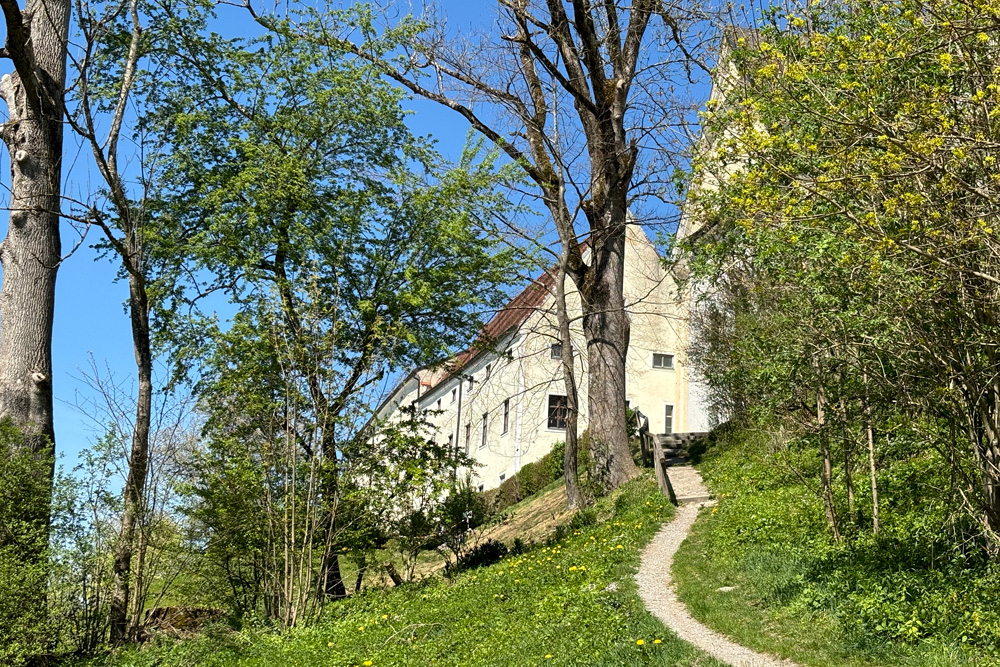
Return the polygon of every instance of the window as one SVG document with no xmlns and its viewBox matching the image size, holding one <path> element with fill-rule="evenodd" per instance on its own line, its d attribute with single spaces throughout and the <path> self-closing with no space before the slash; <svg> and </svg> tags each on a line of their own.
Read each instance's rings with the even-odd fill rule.
<svg viewBox="0 0 1000 667">
<path fill-rule="evenodd" d="M 501 474 L 500 476 L 499 474 L 499 479 L 500 483 L 503 483 L 505 481 L 506 477 L 506 475 L 505 474 Z"/>
<path fill-rule="evenodd" d="M 440 399 L 438 399 L 436 405 L 437 410 L 440 411 L 442 408 L 442 400 Z"/>
<path fill-rule="evenodd" d="M 471 442 L 471 424 L 465 424 L 465 454 L 468 455 L 470 454 Z"/>
<path fill-rule="evenodd" d="M 674 356 L 670 354 L 660 353 L 653 353 L 652 366 L 653 368 L 668 369 L 674 369 Z"/>
<path fill-rule="evenodd" d="M 564 395 L 549 395 L 548 400 L 548 417 L 547 424 L 550 429 L 566 429 L 567 397 Z"/>
<path fill-rule="evenodd" d="M 673 433 L 673 417 L 674 405 L 665 405 L 665 410 L 664 417 L 665 415 L 664 426 L 664 433 L 669 434 Z"/>
<path fill-rule="evenodd" d="M 451 393 L 451 401 L 453 404 L 456 400 L 457 396 L 457 389 L 453 389 Z"/>
<path fill-rule="evenodd" d="M 487 441 L 488 417 L 488 413 L 484 413 L 482 417 L 482 435 L 481 439 L 480 448 L 486 447 Z"/>
<path fill-rule="evenodd" d="M 448 447 L 449 451 L 453 448 L 454 442 L 454 434 L 449 434 L 448 439 Z"/>
<path fill-rule="evenodd" d="M 490 364 L 486 366 L 485 371 L 485 380 L 489 380 L 491 376 L 491 371 L 492 365 Z"/>
<path fill-rule="evenodd" d="M 550 346 L 550 359 L 562 359 L 562 343 L 555 343 Z"/>
<path fill-rule="evenodd" d="M 506 399 L 503 404 L 502 417 L 502 430 L 501 434 L 506 434 L 509 429 L 509 417 L 510 399 Z"/>
<path fill-rule="evenodd" d="M 478 492 L 482 493 L 484 490 L 484 484 L 479 484 L 478 487 Z"/>
<path fill-rule="evenodd" d="M 474 381 L 473 377 L 469 376 L 471 377 L 468 377 L 468 389 L 471 391 L 473 387 Z"/>
</svg>

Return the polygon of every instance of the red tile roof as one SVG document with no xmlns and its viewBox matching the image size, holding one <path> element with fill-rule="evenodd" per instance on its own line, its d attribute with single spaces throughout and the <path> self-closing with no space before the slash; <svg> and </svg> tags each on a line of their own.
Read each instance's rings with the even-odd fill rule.
<svg viewBox="0 0 1000 667">
<path fill-rule="evenodd" d="M 442 371 L 431 376 L 431 387 L 421 390 L 421 394 L 432 390 L 451 377 L 459 373 L 507 333 L 525 322 L 535 310 L 541 306 L 547 296 L 553 293 L 556 271 L 554 267 L 545 271 L 539 276 L 535 278 L 519 293 L 515 296 L 484 326 L 471 346 L 444 364 Z M 589 246 L 589 238 L 579 244 L 580 253 L 585 253 Z"/>
<path fill-rule="evenodd" d="M 434 378 L 429 391 L 451 376 L 460 372 L 507 333 L 525 322 L 536 309 L 541 306 L 547 296 L 551 294 L 555 279 L 551 271 L 547 271 L 536 278 L 523 290 L 514 297 L 483 327 L 472 345 L 458 354 L 451 360 L 445 364 L 445 372 Z"/>
</svg>

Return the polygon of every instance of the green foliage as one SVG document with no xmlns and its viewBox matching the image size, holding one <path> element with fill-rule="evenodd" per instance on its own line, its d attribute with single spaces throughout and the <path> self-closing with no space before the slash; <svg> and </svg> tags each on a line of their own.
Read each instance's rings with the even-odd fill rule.
<svg viewBox="0 0 1000 667">
<path fill-rule="evenodd" d="M 495 565 L 460 573 L 450 580 L 438 579 L 386 591 L 370 591 L 330 607 L 321 623 L 276 634 L 264 631 L 245 631 L 225 639 L 201 638 L 119 653 L 104 664 L 108 667 L 142 667 L 196 662 L 204 667 L 245 667 L 284 664 L 317 665 L 321 664 L 390 666 L 421 665 L 500 667 L 547 664 L 619 667 L 623 665 L 719 665 L 669 634 L 644 608 L 636 593 L 633 577 L 641 549 L 672 512 L 649 475 L 624 485 L 617 494 L 598 502 L 597 511 L 603 522 L 571 534 L 555 545 L 535 548 L 518 557 L 507 557 Z"/>
<path fill-rule="evenodd" d="M 704 621 L 759 649 L 777 650 L 799 662 L 822 664 L 948 665 L 995 664 L 1000 658 L 1000 589 L 997 585 L 997 567 L 970 543 L 962 546 L 955 532 L 962 529 L 938 494 L 949 473 L 937 453 L 924 451 L 880 471 L 879 480 L 887 496 L 898 500 L 885 508 L 883 528 L 877 536 L 862 530 L 837 544 L 826 529 L 821 499 L 791 468 L 808 452 L 792 451 L 760 432 L 734 430 L 708 451 L 702 467 L 706 481 L 718 498 L 718 505 L 700 519 L 693 538 L 683 546 L 675 567 L 681 596 Z M 736 586 L 735 592 L 719 593 L 717 587 Z"/>
<path fill-rule="evenodd" d="M 483 312 L 499 307 L 504 288 L 522 263 L 522 253 L 501 243 L 494 229 L 497 218 L 517 212 L 497 188 L 521 178 L 518 167 L 498 163 L 498 153 L 472 142 L 456 165 L 444 164 L 427 138 L 417 137 L 406 127 L 402 91 L 387 84 L 378 68 L 305 37 L 307 26 L 271 23 L 272 32 L 257 39 L 226 39 L 208 30 L 210 9 L 197 5 L 162 8 L 170 25 L 156 53 L 172 66 L 172 76 L 140 92 L 148 111 L 140 125 L 160 143 L 163 174 L 151 205 L 157 221 L 155 252 L 158 340 L 179 365 L 178 379 L 191 379 L 204 416 L 204 443 L 188 465 L 188 513 L 204 546 L 203 588 L 240 617 L 261 615 L 290 625 L 314 617 L 330 595 L 339 595 L 338 559 L 345 552 L 362 559 L 394 537 L 412 566 L 419 551 L 445 539 L 461 551 L 464 543 L 453 517 L 433 515 L 452 472 L 468 461 L 430 440 L 426 425 L 416 415 L 402 425 L 383 425 L 371 418 L 370 389 L 398 368 L 438 362 L 480 328 Z M 224 293 L 236 314 L 227 322 L 190 308 L 208 293 Z M 433 518 L 440 518 L 446 532 L 424 532 Z"/>
<path fill-rule="evenodd" d="M 455 563 L 454 570 L 458 571 L 488 566 L 497 563 L 510 553 L 511 551 L 504 543 L 494 539 L 490 539 L 476 545 L 460 557 Z"/>
<path fill-rule="evenodd" d="M 1000 554 L 1000 472 L 992 462 L 1000 452 L 995 424 L 1000 410 L 1000 393 L 993 380 L 1000 368 L 994 342 L 1000 333 L 997 188 L 999 184 L 992 154 L 1000 105 L 995 7 L 957 2 L 845 2 L 796 4 L 766 10 L 752 30 L 729 30 L 726 67 L 719 67 L 718 93 L 703 115 L 707 136 L 695 163 L 690 211 L 706 228 L 689 246 L 706 303 L 700 317 L 696 362 L 715 390 L 720 413 L 772 429 L 784 428 L 799 446 L 841 461 L 864 446 L 869 426 L 877 438 L 880 457 L 909 461 L 911 454 L 896 445 L 919 438 L 922 448 L 938 450 L 952 474 L 942 485 L 944 501 L 978 534 L 966 535 L 994 557 Z M 862 528 L 829 486 L 819 462 L 799 469 L 822 480 L 831 533 Z M 904 501 L 886 494 L 886 503 Z"/>
<path fill-rule="evenodd" d="M 502 483 L 497 488 L 485 491 L 484 496 L 487 504 L 497 512 L 501 512 L 525 499 L 530 497 L 560 478 L 563 473 L 563 443 L 558 443 L 554 446 L 553 451 L 534 462 L 526 464 L 513 476 Z"/>
<path fill-rule="evenodd" d="M 21 433 L 8 419 L 0 420 L 0 662 L 16 667 L 51 651 L 53 642 L 45 596 L 49 566 L 47 560 L 48 547 L 47 520 L 50 503 L 49 483 L 53 462 L 49 456 L 32 453 Z"/>
</svg>

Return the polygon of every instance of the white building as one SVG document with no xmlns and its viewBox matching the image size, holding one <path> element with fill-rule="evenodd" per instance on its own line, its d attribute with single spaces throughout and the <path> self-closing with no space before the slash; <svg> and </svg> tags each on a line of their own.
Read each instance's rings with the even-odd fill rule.
<svg viewBox="0 0 1000 667">
<path fill-rule="evenodd" d="M 554 444 L 564 440 L 565 389 L 561 369 L 561 355 L 553 292 L 554 275 L 545 272 L 518 294 L 484 327 L 483 338 L 496 342 L 489 350 L 470 348 L 437 369 L 416 369 L 399 382 L 376 412 L 380 420 L 394 420 L 400 407 L 415 405 L 437 429 L 438 442 L 460 447 L 482 464 L 473 470 L 474 485 L 491 489 L 528 464 L 550 452 Z M 629 405 L 648 415 L 652 433 L 707 431 L 707 420 L 702 404 L 691 399 L 685 356 L 687 329 L 686 306 L 677 300 L 677 287 L 648 238 L 638 225 L 629 225 L 626 245 L 624 295 L 632 327 L 626 363 L 626 397 Z M 587 381 L 579 296 L 567 279 L 567 293 L 580 397 L 579 431 L 587 426 Z"/>
</svg>

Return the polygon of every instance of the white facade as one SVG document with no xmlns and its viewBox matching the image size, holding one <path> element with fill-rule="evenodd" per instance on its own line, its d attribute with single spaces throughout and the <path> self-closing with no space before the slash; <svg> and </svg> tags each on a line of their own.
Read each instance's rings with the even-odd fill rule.
<svg viewBox="0 0 1000 667">
<path fill-rule="evenodd" d="M 492 350 L 467 350 L 438 370 L 417 369 L 397 385 L 380 408 L 377 418 L 391 421 L 400 407 L 414 404 L 437 429 L 437 442 L 455 445 L 474 457 L 479 465 L 472 472 L 474 484 L 489 490 L 516 473 L 525 464 L 539 459 L 566 437 L 558 406 L 565 396 L 560 357 L 553 347 L 559 343 L 551 275 L 542 275 L 517 296 L 484 327 L 490 338 L 497 341 Z M 626 360 L 626 399 L 648 416 L 652 433 L 705 430 L 707 423 L 703 406 L 692 398 L 686 364 L 687 318 L 685 306 L 678 301 L 677 286 L 640 226 L 631 225 L 628 234 L 625 261 L 625 301 L 631 324 L 630 343 Z M 580 400 L 579 426 L 582 433 L 587 424 L 586 354 L 583 339 L 579 294 L 566 283 Z"/>
</svg>

